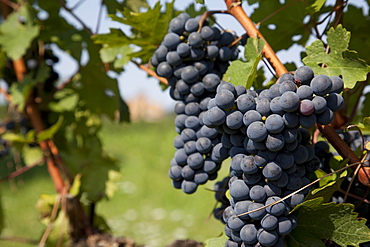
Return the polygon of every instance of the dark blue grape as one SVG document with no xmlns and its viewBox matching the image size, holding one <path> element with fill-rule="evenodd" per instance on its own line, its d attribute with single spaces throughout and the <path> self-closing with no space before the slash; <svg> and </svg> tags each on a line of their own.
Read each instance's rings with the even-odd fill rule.
<svg viewBox="0 0 370 247">
<path fill-rule="evenodd" d="M 303 100 L 302 100 L 300 104 L 300 108 L 299 109 L 302 114 L 307 116 L 312 114 L 313 112 L 314 114 L 315 109 L 315 105 L 311 100 L 305 99 Z"/>
<path fill-rule="evenodd" d="M 201 137 L 197 139 L 196 144 L 196 148 L 200 153 L 205 154 L 212 150 L 212 144 L 210 139 L 206 137 Z"/>
<path fill-rule="evenodd" d="M 172 66 L 177 66 L 181 64 L 182 64 L 182 59 L 179 54 L 175 51 L 171 51 L 167 53 L 166 57 L 166 61 Z"/>
<path fill-rule="evenodd" d="M 325 75 L 316 75 L 312 80 L 310 84 L 310 86 L 315 94 L 321 96 L 323 96 L 331 92 L 332 82 L 330 78 L 331 77 L 329 77 Z"/>
<path fill-rule="evenodd" d="M 240 236 L 243 242 L 244 242 L 247 244 L 253 244 L 257 242 L 257 229 L 255 225 L 253 224 L 246 224 L 240 231 Z"/>
<path fill-rule="evenodd" d="M 280 134 L 268 134 L 266 140 L 265 144 L 267 149 L 271 151 L 276 152 L 280 150 L 284 147 L 285 142 L 283 136 Z"/>
<path fill-rule="evenodd" d="M 221 61 L 230 61 L 230 60 L 232 56 L 232 51 L 229 47 L 225 46 L 224 46 L 219 49 L 219 54 L 218 56 Z"/>
<path fill-rule="evenodd" d="M 258 142 L 264 140 L 267 136 L 267 130 L 263 122 L 257 121 L 255 121 L 248 126 L 247 130 L 247 134 L 248 138 L 254 141 Z"/>
<path fill-rule="evenodd" d="M 260 113 L 255 110 L 250 110 L 246 112 L 243 117 L 243 122 L 246 127 L 250 127 L 248 126 L 254 122 L 263 120 L 262 119 L 262 117 Z"/>
<path fill-rule="evenodd" d="M 170 31 L 180 35 L 184 32 L 185 29 L 184 28 L 186 20 L 179 18 L 175 18 L 170 21 Z"/>
<path fill-rule="evenodd" d="M 281 86 L 279 87 L 279 91 L 280 95 L 281 95 L 286 92 L 289 91 L 296 92 L 297 88 L 296 84 L 292 81 L 288 80 L 289 81 L 285 81 L 281 82 Z"/>
<path fill-rule="evenodd" d="M 299 82 L 303 84 L 308 85 L 310 82 L 314 77 L 314 73 L 313 71 L 310 67 L 306 66 L 301 66 L 295 71 L 294 75 L 294 79 Z"/>
<path fill-rule="evenodd" d="M 340 77 L 336 76 L 331 76 L 330 78 L 332 82 L 332 85 L 330 93 L 341 93 L 343 91 L 344 87 L 344 83 L 342 79 Z"/>
<path fill-rule="evenodd" d="M 333 121 L 334 117 L 334 113 L 328 108 L 326 108 L 323 112 L 317 115 L 317 123 L 324 125 L 328 125 L 329 124 Z"/>
<path fill-rule="evenodd" d="M 209 109 L 206 113 L 204 117 L 208 119 L 209 122 L 215 125 L 220 125 L 224 123 L 226 119 L 226 115 L 224 111 L 217 107 L 212 107 L 214 108 Z"/>
<path fill-rule="evenodd" d="M 197 32 L 192 32 L 188 37 L 188 41 L 190 46 L 197 48 L 202 46 L 203 42 L 203 40 L 201 34 Z"/>
<path fill-rule="evenodd" d="M 193 170 L 198 169 L 202 167 L 204 163 L 204 159 L 202 154 L 198 152 L 195 153 L 191 154 L 190 154 L 187 159 L 187 163 Z"/>
<path fill-rule="evenodd" d="M 273 246 L 276 242 L 277 244 L 278 239 L 278 235 L 276 231 L 275 230 L 269 231 L 261 229 L 261 231 L 258 231 L 257 235 L 257 239 L 259 243 L 263 246 Z"/>
<path fill-rule="evenodd" d="M 266 209 L 267 213 L 268 213 L 275 216 L 280 216 L 284 213 L 286 209 L 286 205 L 284 201 L 281 201 L 277 203 L 267 207 Z M 270 196 L 272 197 L 268 197 L 265 203 L 266 206 L 270 204 L 280 200 L 281 198 L 277 196 Z"/>
<path fill-rule="evenodd" d="M 253 96 L 246 94 L 241 94 L 236 100 L 237 108 L 238 108 L 240 112 L 244 113 L 250 110 L 254 110 L 256 106 L 256 103 L 253 97 Z"/>
<path fill-rule="evenodd" d="M 311 99 L 313 96 L 313 91 L 311 87 L 307 85 L 303 85 L 299 87 L 296 92 L 299 97 L 301 100 L 306 99 Z"/>
<path fill-rule="evenodd" d="M 243 172 L 247 174 L 255 174 L 259 169 L 254 163 L 254 157 L 252 156 L 246 156 L 241 160 L 240 165 L 240 167 Z"/>
<path fill-rule="evenodd" d="M 182 57 L 187 57 L 190 53 L 190 48 L 188 44 L 184 43 L 180 43 L 177 47 L 176 50 L 178 54 Z"/>
<path fill-rule="evenodd" d="M 277 227 L 279 222 L 277 217 L 273 215 L 269 214 L 267 214 L 263 217 L 265 218 L 262 218 L 261 223 L 262 228 L 266 230 L 273 230 Z"/>
<path fill-rule="evenodd" d="M 195 102 L 191 102 L 187 104 L 186 103 L 185 110 L 185 114 L 189 116 L 197 116 L 200 112 L 200 110 L 199 103 Z"/>
<path fill-rule="evenodd" d="M 270 117 L 269 115 L 265 121 L 265 125 L 267 130 L 271 133 L 276 134 L 274 133 L 279 133 L 284 129 L 285 125 L 285 124 L 282 117 L 280 115 L 276 114 L 271 114 Z"/>
<path fill-rule="evenodd" d="M 342 96 L 337 93 L 331 93 L 326 97 L 325 98 L 327 103 L 327 107 L 332 111 L 337 111 L 341 109 L 342 109 L 343 105 L 344 105 L 344 101 Z"/>
<path fill-rule="evenodd" d="M 181 180 L 183 178 L 182 175 L 182 167 L 180 166 L 171 166 L 168 173 L 169 177 L 173 180 Z"/>
<path fill-rule="evenodd" d="M 215 97 L 216 103 L 216 105 L 222 109 L 227 109 L 231 108 L 234 104 L 234 100 L 235 101 L 234 95 L 231 91 L 227 90 L 221 90 L 221 91 L 217 93 Z"/>
<path fill-rule="evenodd" d="M 223 32 L 225 33 L 222 33 L 220 38 L 219 40 L 219 44 L 222 46 L 227 46 L 231 44 L 235 39 L 234 35 L 232 33 L 228 32 Z"/>
<path fill-rule="evenodd" d="M 262 116 L 266 116 L 270 115 L 271 111 L 270 106 L 270 100 L 267 98 L 257 98 L 256 103 L 256 109 Z"/>
<path fill-rule="evenodd" d="M 299 116 L 300 124 L 303 128 L 309 128 L 313 127 L 316 123 L 317 122 L 316 115 L 312 114 L 311 115 L 305 116 L 306 115 L 301 115 Z"/>
<path fill-rule="evenodd" d="M 173 141 L 174 147 L 178 149 L 183 147 L 184 145 L 184 143 L 180 135 L 177 135 L 174 139 L 174 143 Z"/>
<path fill-rule="evenodd" d="M 184 148 L 186 154 L 189 155 L 196 152 L 197 151 L 196 146 L 196 142 L 194 141 L 189 141 L 185 143 L 183 148 Z"/>
<path fill-rule="evenodd" d="M 254 212 L 249 214 L 250 218 L 251 218 L 255 220 L 260 220 L 265 216 L 266 212 L 266 210 L 265 209 L 261 209 L 264 205 L 264 204 L 256 202 L 252 202 L 248 207 L 248 211 L 257 210 L 255 209 L 260 209 Z"/>
<path fill-rule="evenodd" d="M 249 198 L 249 188 L 247 184 L 242 180 L 237 180 L 233 182 L 232 182 L 230 186 L 230 194 L 234 199 L 235 200 L 239 201 L 240 200 L 244 200 Z"/>
<path fill-rule="evenodd" d="M 194 168 L 193 170 L 189 165 L 184 165 L 186 166 L 183 166 L 181 173 L 181 175 L 184 179 L 189 180 L 193 179 L 193 178 L 195 174 Z"/>
<path fill-rule="evenodd" d="M 170 78 L 172 76 L 173 70 L 171 66 L 168 62 L 164 61 L 164 62 L 159 63 L 158 67 L 156 68 L 156 72 L 158 75 L 159 76 L 167 78 Z"/>
<path fill-rule="evenodd" d="M 266 194 L 264 188 L 260 185 L 256 185 L 252 186 L 249 192 L 249 195 L 250 199 L 256 202 L 263 202 L 265 200 L 266 196 Z"/>
<path fill-rule="evenodd" d="M 314 112 L 315 114 L 319 114 L 325 111 L 327 107 L 327 103 L 324 97 L 320 96 L 316 96 L 312 99 L 312 103 L 314 104 Z"/>
<path fill-rule="evenodd" d="M 286 126 L 286 127 L 291 128 L 296 128 L 299 124 L 299 117 L 296 113 L 290 112 L 288 112 L 283 115 L 283 119 Z"/>
<path fill-rule="evenodd" d="M 198 20 L 194 18 L 191 18 L 187 20 L 185 24 L 185 30 L 190 33 L 193 32 L 197 31 L 199 27 L 199 22 Z"/>
<path fill-rule="evenodd" d="M 272 180 L 276 180 L 281 176 L 282 172 L 282 170 L 278 163 L 272 161 L 272 162 L 267 163 L 264 167 L 262 171 L 263 174 L 266 179 Z"/>
<path fill-rule="evenodd" d="M 302 164 L 307 161 L 308 157 L 308 152 L 305 146 L 301 145 L 298 145 L 298 146 L 292 153 L 294 157 L 296 165 L 297 164 Z"/>
<path fill-rule="evenodd" d="M 281 108 L 285 111 L 289 112 L 293 112 L 298 109 L 300 104 L 300 100 L 297 94 L 293 92 L 289 91 L 287 91 L 281 95 L 279 103 L 280 103 Z"/>
<path fill-rule="evenodd" d="M 204 76 L 202 81 L 206 90 L 208 90 L 210 92 L 215 92 L 218 85 L 219 85 L 220 81 L 220 77 L 218 75 L 211 73 Z"/>
<path fill-rule="evenodd" d="M 167 47 L 169 49 L 176 49 L 176 48 L 180 42 L 180 38 L 178 34 L 174 33 L 170 33 L 166 34 L 163 40 L 163 45 Z"/>
<path fill-rule="evenodd" d="M 187 194 L 190 194 L 194 193 L 197 189 L 198 185 L 193 181 L 191 181 L 183 180 L 181 185 L 181 189 Z"/>
<path fill-rule="evenodd" d="M 226 123 L 229 128 L 234 129 L 239 129 L 243 124 L 243 114 L 239 111 L 235 111 L 226 116 Z"/>
<path fill-rule="evenodd" d="M 206 172 L 202 170 L 199 170 L 195 172 L 194 179 L 193 179 L 196 184 L 200 185 L 204 184 L 208 181 L 209 177 L 207 173 Z"/>
<path fill-rule="evenodd" d="M 280 96 L 273 98 L 270 102 L 270 108 L 271 112 L 276 114 L 283 115 L 285 113 L 283 109 L 281 108 L 280 103 Z"/>
</svg>

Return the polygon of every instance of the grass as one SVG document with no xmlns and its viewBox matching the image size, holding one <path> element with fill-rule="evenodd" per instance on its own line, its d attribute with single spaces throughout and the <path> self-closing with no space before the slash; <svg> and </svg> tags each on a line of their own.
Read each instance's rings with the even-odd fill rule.
<svg viewBox="0 0 370 247">
<path fill-rule="evenodd" d="M 187 195 L 180 191 L 173 188 L 170 180 L 167 175 L 170 161 L 175 150 L 172 145 L 173 139 L 176 135 L 173 124 L 174 116 L 166 116 L 162 121 L 155 123 L 114 124 L 105 122 L 101 134 L 102 140 L 107 151 L 117 159 L 121 169 L 122 181 L 117 183 L 117 190 L 113 198 L 97 203 L 97 213 L 105 218 L 114 236 L 130 237 L 139 243 L 154 247 L 164 246 L 176 239 L 190 238 L 200 241 L 219 236 L 223 231 L 223 225 L 212 217 L 208 218 L 213 208 L 215 202 L 213 193 L 207 190 L 213 188 L 214 181 L 200 187 L 194 195 Z M 15 185 L 4 184 L 2 191 L 6 227 L 2 234 L 8 236 L 20 236 L 32 239 L 38 239 L 45 227 L 38 221 L 38 214 L 34 206 L 41 193 L 54 193 L 54 189 L 48 178 L 44 167 L 38 167 L 29 174 L 17 180 L 23 183 Z M 0 246 L 22 247 L 33 245 L 19 244 L 10 245 L 10 242 L 0 241 Z M 227 170 L 223 170 L 221 174 L 226 174 Z"/>
</svg>

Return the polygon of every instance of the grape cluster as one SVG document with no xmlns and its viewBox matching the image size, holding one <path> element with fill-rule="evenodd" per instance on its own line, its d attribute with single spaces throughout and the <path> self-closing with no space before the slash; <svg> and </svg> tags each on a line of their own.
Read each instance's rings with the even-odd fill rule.
<svg viewBox="0 0 370 247">
<path fill-rule="evenodd" d="M 237 47 L 239 43 L 233 33 L 221 31 L 216 27 L 208 25 L 207 21 L 200 27 L 201 16 L 190 18 L 188 14 L 183 13 L 171 20 L 169 30 L 162 43 L 155 52 L 151 60 L 152 65 L 156 68 L 157 75 L 167 78 L 170 89 L 170 96 L 177 101 L 174 110 L 177 115 L 175 121 L 177 135 L 174 141 L 174 145 L 177 149 L 172 160 L 169 175 L 175 188 L 180 188 L 186 193 L 190 194 L 195 192 L 198 186 L 216 178 L 222 161 L 228 157 L 220 142 L 220 134 L 214 129 L 203 125 L 203 117 L 209 101 L 215 96 L 217 87 L 221 82 L 222 75 L 226 72 L 230 61 L 237 59 L 239 51 Z"/>
<path fill-rule="evenodd" d="M 315 79 L 323 76 L 319 75 L 303 78 L 301 71 L 313 71 L 304 66 L 298 69 L 295 76 L 285 73 L 280 79 L 280 83 L 274 85 L 268 89 L 256 91 L 233 85 L 227 82 L 223 82 L 217 87 L 215 96 L 208 104 L 208 110 L 203 117 L 203 123 L 210 128 L 215 128 L 221 135 L 221 144 L 231 158 L 229 189 L 231 195 L 230 204 L 224 211 L 222 220 L 226 222 L 225 232 L 229 239 L 225 246 L 284 246 L 283 236 L 289 233 L 296 225 L 296 218 L 289 214 L 290 210 L 302 202 L 309 189 L 308 187 L 286 199 L 266 208 L 247 214 L 243 214 L 270 204 L 310 183 L 309 175 L 320 167 L 320 159 L 315 156 L 315 149 L 310 142 L 311 134 L 306 128 L 312 127 L 315 123 L 328 124 L 333 120 L 332 113 L 341 108 L 332 106 L 329 95 L 338 95 L 339 89 L 332 92 L 333 88 L 341 88 L 330 78 L 330 89 L 324 94 L 316 89 Z M 308 101 L 315 102 L 316 97 L 321 97 L 325 102 L 320 111 L 311 110 L 309 115 L 302 109 L 302 104 Z M 310 91 L 310 95 L 304 93 L 307 88 L 315 88 Z M 307 87 L 307 81 L 312 82 Z"/>
</svg>

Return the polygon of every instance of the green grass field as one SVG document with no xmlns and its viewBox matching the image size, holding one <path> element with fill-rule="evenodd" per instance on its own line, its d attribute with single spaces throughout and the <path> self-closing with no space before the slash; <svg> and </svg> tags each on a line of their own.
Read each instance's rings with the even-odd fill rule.
<svg viewBox="0 0 370 247">
<path fill-rule="evenodd" d="M 214 181 L 200 187 L 194 195 L 186 195 L 182 191 L 174 189 L 167 174 L 170 161 L 175 150 L 172 145 L 173 139 L 176 135 L 173 124 L 174 116 L 167 116 L 162 121 L 155 123 L 114 124 L 105 122 L 101 135 L 106 150 L 118 160 L 122 175 L 122 180 L 117 183 L 118 189 L 113 198 L 97 204 L 97 213 L 105 218 L 112 231 L 112 235 L 130 237 L 140 244 L 146 244 L 153 247 L 159 246 L 163 247 L 175 239 L 181 239 L 190 238 L 200 241 L 219 236 L 223 231 L 223 225 L 210 216 L 215 203 L 213 192 L 206 190 L 206 188 L 212 189 Z M 39 222 L 35 204 L 40 193 L 54 193 L 54 189 L 48 177 L 44 167 L 38 167 L 32 171 L 27 176 L 23 176 L 12 183 L 4 183 L 2 189 L 5 226 L 2 236 L 17 236 L 32 239 L 38 239 L 44 231 L 44 226 Z M 25 244 L 11 244 L 10 242 L 0 241 L 0 246 L 33 246 Z M 220 174 L 220 179 L 228 172 L 225 167 Z"/>
</svg>

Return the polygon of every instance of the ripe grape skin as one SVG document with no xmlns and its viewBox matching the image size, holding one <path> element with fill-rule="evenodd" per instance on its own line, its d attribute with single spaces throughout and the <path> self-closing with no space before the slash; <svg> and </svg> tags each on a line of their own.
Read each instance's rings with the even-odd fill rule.
<svg viewBox="0 0 370 247">
<path fill-rule="evenodd" d="M 217 107 L 212 107 L 214 108 L 209 109 L 206 113 L 204 117 L 206 117 L 212 124 L 216 125 L 220 125 L 224 123 L 226 118 L 226 115 L 224 111 Z"/>
<path fill-rule="evenodd" d="M 216 103 L 216 105 L 222 109 L 227 109 L 231 108 L 234 104 L 235 98 L 234 99 L 234 95 L 231 91 L 224 89 L 217 93 L 215 97 Z"/>
<path fill-rule="evenodd" d="M 246 156 L 241 160 L 240 164 L 240 168 L 244 173 L 249 174 L 253 174 L 257 172 L 259 170 L 257 166 L 253 163 L 254 159 L 253 156 Z"/>
<path fill-rule="evenodd" d="M 317 121 L 316 116 L 317 115 L 312 114 L 310 115 L 301 115 L 299 116 L 300 124 L 303 128 L 310 128 L 314 126 Z"/>
<path fill-rule="evenodd" d="M 188 44 L 184 43 L 180 43 L 177 47 L 176 50 L 178 54 L 182 57 L 187 57 L 190 53 L 190 48 Z"/>
<path fill-rule="evenodd" d="M 249 198 L 249 188 L 247 184 L 242 180 L 237 180 L 233 182 L 232 181 L 230 188 L 230 195 L 235 199 L 239 201 L 240 200 L 244 200 Z"/>
<path fill-rule="evenodd" d="M 302 100 L 307 99 L 311 99 L 313 95 L 313 91 L 311 87 L 307 85 L 303 85 L 299 87 L 298 88 L 296 92 L 300 99 Z"/>
<path fill-rule="evenodd" d="M 272 215 L 277 216 L 281 216 L 284 212 L 286 208 L 286 206 L 285 201 L 281 201 L 273 205 L 269 206 L 266 208 L 266 212 Z M 270 196 L 272 197 L 268 197 L 265 203 L 266 206 L 277 201 L 281 199 L 280 197 L 276 196 Z"/>
<path fill-rule="evenodd" d="M 294 159 L 296 164 L 302 164 L 307 161 L 308 156 L 308 152 L 305 146 L 301 145 L 298 145 L 298 146 L 292 153 L 294 157 Z"/>
<path fill-rule="evenodd" d="M 203 154 L 205 154 L 211 151 L 212 147 L 212 144 L 210 139 L 206 137 L 201 137 L 197 139 L 196 143 L 196 147 L 197 151 Z"/>
<path fill-rule="evenodd" d="M 289 81 L 294 82 L 294 78 L 293 74 L 289 73 L 284 73 L 284 74 L 280 76 L 279 80 L 281 84 L 286 81 Z"/>
<path fill-rule="evenodd" d="M 253 186 L 252 186 L 249 192 L 249 196 L 251 199 L 252 200 L 256 202 L 263 202 L 265 200 L 266 196 L 266 194 L 264 188 L 260 185 L 255 185 Z"/>
<path fill-rule="evenodd" d="M 266 214 L 262 219 L 261 222 L 261 226 L 266 230 L 274 230 L 278 225 L 278 218 L 275 216 L 270 214 Z"/>
<path fill-rule="evenodd" d="M 246 127 L 247 127 L 251 124 L 256 121 L 261 121 L 262 119 L 262 117 L 260 113 L 255 110 L 250 110 L 246 112 L 243 117 L 243 122 Z"/>
<path fill-rule="evenodd" d="M 286 126 L 286 127 L 290 128 L 294 128 L 298 126 L 299 122 L 299 116 L 296 114 L 292 112 L 288 112 L 283 115 L 283 119 Z"/>
<path fill-rule="evenodd" d="M 267 139 L 266 137 L 266 142 L 265 142 L 267 149 L 271 151 L 276 152 L 280 150 L 284 147 L 285 142 L 283 136 L 280 134 L 268 134 Z"/>
<path fill-rule="evenodd" d="M 196 142 L 194 141 L 189 141 L 185 143 L 183 147 L 185 151 L 186 154 L 189 155 L 195 153 L 197 151 L 196 146 Z"/>
<path fill-rule="evenodd" d="M 190 33 L 193 32 L 197 31 L 199 27 L 199 22 L 195 18 L 191 18 L 187 20 L 185 24 L 185 30 Z"/>
<path fill-rule="evenodd" d="M 184 29 L 185 31 L 184 27 L 186 20 L 179 18 L 175 18 L 170 21 L 170 31 L 180 35 L 184 32 Z"/>
<path fill-rule="evenodd" d="M 254 219 L 255 220 L 260 220 L 265 216 L 266 212 L 266 210 L 265 209 L 261 209 L 249 214 L 250 218 Z M 256 202 L 252 202 L 248 207 L 248 211 L 252 211 L 253 210 L 258 209 L 264 206 L 264 204 Z"/>
<path fill-rule="evenodd" d="M 189 165 L 186 165 L 182 167 L 181 175 L 183 178 L 184 179 L 189 180 L 193 179 L 193 178 L 195 174 L 194 168 L 193 170 Z"/>
<path fill-rule="evenodd" d="M 334 113 L 328 108 L 326 108 L 323 112 L 317 115 L 317 123 L 324 125 L 328 125 L 329 124 L 333 121 L 334 117 Z"/>
<path fill-rule="evenodd" d="M 331 80 L 328 76 L 324 75 L 316 75 L 312 80 L 310 84 L 310 86 L 315 94 L 321 96 L 323 96 L 331 92 L 332 82 Z"/>
<path fill-rule="evenodd" d="M 240 236 L 243 242 L 244 242 L 247 244 L 253 244 L 257 242 L 257 229 L 255 225 L 253 224 L 246 224 L 240 231 Z"/>
<path fill-rule="evenodd" d="M 182 64 L 182 59 L 179 54 L 175 51 L 171 51 L 167 53 L 166 57 L 166 61 L 172 66 L 177 66 L 181 64 Z"/>
<path fill-rule="evenodd" d="M 176 48 L 180 42 L 180 38 L 178 34 L 174 33 L 167 33 L 164 38 L 163 41 L 163 45 L 169 49 L 171 50 Z"/>
<path fill-rule="evenodd" d="M 294 75 L 294 79 L 300 82 L 305 85 L 308 85 L 310 82 L 314 77 L 314 73 L 312 69 L 310 67 L 306 66 L 301 66 L 295 71 Z"/>
<path fill-rule="evenodd" d="M 281 107 L 280 104 L 280 96 L 273 98 L 270 102 L 270 108 L 271 112 L 276 114 L 283 115 L 285 113 Z"/>
<path fill-rule="evenodd" d="M 324 97 L 320 96 L 315 96 L 312 100 L 312 101 L 314 104 L 315 111 L 314 112 L 315 114 L 319 114 L 325 111 L 327 107 L 327 103 Z"/>
<path fill-rule="evenodd" d="M 264 140 L 267 136 L 267 130 L 263 122 L 259 121 L 255 121 L 248 126 L 247 130 L 247 134 L 248 138 L 254 141 L 258 141 L 257 142 Z"/>
<path fill-rule="evenodd" d="M 332 111 L 337 111 L 341 109 L 343 107 L 344 103 L 343 97 L 337 93 L 331 93 L 326 97 L 325 98 L 327 103 L 327 107 Z"/>
<path fill-rule="evenodd" d="M 332 82 L 332 87 L 330 93 L 341 93 L 343 91 L 344 87 L 344 83 L 342 79 L 340 77 L 336 76 L 331 76 L 330 78 Z"/>
<path fill-rule="evenodd" d="M 181 171 L 182 173 L 182 167 L 180 166 L 171 166 L 168 173 L 169 177 L 173 180 L 181 180 L 182 178 Z"/>
<path fill-rule="evenodd" d="M 210 92 L 215 92 L 217 87 L 221 81 L 219 76 L 215 74 L 211 73 L 208 74 L 204 76 L 202 81 L 206 90 L 208 90 Z"/>
<path fill-rule="evenodd" d="M 279 86 L 279 91 L 280 95 L 281 95 L 286 92 L 289 91 L 296 92 L 297 88 L 297 87 L 294 83 L 294 82 L 289 80 L 287 81 L 282 81 L 280 87 Z"/>
<path fill-rule="evenodd" d="M 207 41 L 212 41 L 215 36 L 215 32 L 213 28 L 209 26 L 203 26 L 200 33 L 203 39 Z"/>
<path fill-rule="evenodd" d="M 239 111 L 234 111 L 226 117 L 226 123 L 229 128 L 234 129 L 239 129 L 243 124 L 243 114 Z"/>
<path fill-rule="evenodd" d="M 257 238 L 259 242 L 262 246 L 273 246 L 278 240 L 278 235 L 276 231 L 275 230 L 269 231 L 268 231 L 261 229 L 261 231 L 258 231 L 257 236 Z"/>
<path fill-rule="evenodd" d="M 281 95 L 279 103 L 280 103 L 281 108 L 285 111 L 289 112 L 293 112 L 299 108 L 300 102 L 298 95 L 296 93 L 289 91 L 287 91 Z"/>
<path fill-rule="evenodd" d="M 282 169 L 281 168 L 277 163 L 272 161 L 272 162 L 267 163 L 264 167 L 262 171 L 263 174 L 266 179 L 272 180 L 276 180 L 280 177 L 282 173 Z"/>
<path fill-rule="evenodd" d="M 183 180 L 181 185 L 181 189 L 187 194 L 190 194 L 194 193 L 197 189 L 198 185 L 193 181 L 191 181 Z"/>
<path fill-rule="evenodd" d="M 171 66 L 168 62 L 164 61 L 160 63 L 159 64 L 156 69 L 157 74 L 162 77 L 169 78 L 172 76 L 173 70 Z"/>
<path fill-rule="evenodd" d="M 181 79 L 185 81 L 185 82 L 190 84 L 195 82 L 197 81 L 199 77 L 199 73 L 197 69 L 193 66 L 189 65 L 189 66 L 184 67 L 181 72 Z"/>
<path fill-rule="evenodd" d="M 262 116 L 266 116 L 270 115 L 271 112 L 270 107 L 270 100 L 267 98 L 257 98 L 256 103 L 256 109 Z"/>
<path fill-rule="evenodd" d="M 276 162 L 280 165 L 282 169 L 289 169 L 294 163 L 294 157 L 292 153 L 286 150 L 282 151 L 284 152 L 279 152 L 276 157 Z"/>
<path fill-rule="evenodd" d="M 281 116 L 277 114 L 271 114 L 270 117 L 269 115 L 265 121 L 265 125 L 267 130 L 271 133 L 276 133 L 276 134 L 281 132 L 284 128 L 284 122 Z"/>
<path fill-rule="evenodd" d="M 201 34 L 197 32 L 192 32 L 188 37 L 188 39 L 189 45 L 195 48 L 201 47 L 203 43 L 203 40 Z"/>
</svg>

